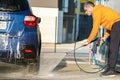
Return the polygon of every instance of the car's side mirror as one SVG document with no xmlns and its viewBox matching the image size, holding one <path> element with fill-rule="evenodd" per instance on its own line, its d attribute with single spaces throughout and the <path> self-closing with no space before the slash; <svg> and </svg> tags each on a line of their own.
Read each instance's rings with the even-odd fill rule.
<svg viewBox="0 0 120 80">
<path fill-rule="evenodd" d="M 37 23 L 40 23 L 41 22 L 41 18 L 39 17 L 37 17 Z"/>
</svg>

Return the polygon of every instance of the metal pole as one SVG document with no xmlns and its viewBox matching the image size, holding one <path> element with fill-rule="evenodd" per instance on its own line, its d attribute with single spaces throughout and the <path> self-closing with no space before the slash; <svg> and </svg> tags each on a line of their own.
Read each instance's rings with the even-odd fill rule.
<svg viewBox="0 0 120 80">
<path fill-rule="evenodd" d="M 57 36 L 56 38 L 57 34 L 57 17 L 55 17 L 55 39 L 54 50 L 55 54 L 56 52 L 56 43 L 57 41 L 56 42 L 57 38 L 56 40 Z"/>
<path fill-rule="evenodd" d="M 75 34 L 76 32 L 75 37 L 75 41 L 77 39 L 79 28 L 79 19 L 80 15 L 79 17 L 80 13 L 80 0 L 75 1 L 77 2 L 77 6 L 76 19 L 76 28 L 75 32 L 76 30 Z"/>
</svg>

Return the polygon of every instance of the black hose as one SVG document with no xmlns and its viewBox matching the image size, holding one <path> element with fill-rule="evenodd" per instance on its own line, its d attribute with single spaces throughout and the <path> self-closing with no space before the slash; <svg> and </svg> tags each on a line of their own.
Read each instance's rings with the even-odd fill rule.
<svg viewBox="0 0 120 80">
<path fill-rule="evenodd" d="M 83 46 L 76 48 L 76 42 L 75 40 L 74 49 L 74 59 L 76 64 L 80 71 L 82 71 L 86 73 L 91 73 L 92 74 L 97 73 L 103 70 L 105 67 L 104 67 L 101 69 L 97 71 L 92 72 L 94 71 L 88 71 L 81 68 L 78 63 L 76 57 L 75 53 L 76 54 L 75 50 L 76 52 L 76 49 L 83 47 L 85 46 Z M 92 41 L 91 42 L 91 43 L 99 39 L 100 38 L 97 38 Z"/>
<path fill-rule="evenodd" d="M 74 59 L 76 64 L 80 71 L 82 71 L 86 73 L 93 73 L 91 74 L 96 73 L 97 73 L 101 71 L 105 68 L 105 66 L 101 69 L 97 70 L 99 71 L 96 71 L 92 72 L 94 71 L 89 71 L 85 70 L 82 68 L 80 66 L 77 61 L 76 56 L 76 51 L 75 53 L 76 50 L 85 46 L 86 46 L 88 45 L 81 46 L 77 48 L 76 47 L 76 39 L 75 41 L 74 48 L 75 49 L 69 52 L 67 52 L 67 54 L 73 51 L 74 51 Z M 91 43 L 96 41 L 101 38 L 95 38 L 95 39 L 91 41 Z M 94 56 L 94 55 L 93 54 L 93 56 Z"/>
</svg>

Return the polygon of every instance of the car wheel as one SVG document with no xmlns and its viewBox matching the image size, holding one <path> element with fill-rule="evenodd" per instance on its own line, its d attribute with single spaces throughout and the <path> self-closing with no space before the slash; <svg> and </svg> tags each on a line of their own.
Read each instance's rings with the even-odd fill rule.
<svg viewBox="0 0 120 80">
<path fill-rule="evenodd" d="M 27 66 L 27 71 L 28 73 L 37 74 L 39 73 L 40 59 L 40 56 L 38 56 L 37 60 L 33 63 L 29 63 Z"/>
<path fill-rule="evenodd" d="M 27 66 L 28 72 L 31 73 L 37 73 L 38 74 L 39 73 L 40 65 L 40 59 L 41 45 L 41 35 L 39 27 L 37 27 L 38 41 L 39 46 L 38 44 L 38 46 L 37 55 L 35 63 L 29 63 Z"/>
</svg>

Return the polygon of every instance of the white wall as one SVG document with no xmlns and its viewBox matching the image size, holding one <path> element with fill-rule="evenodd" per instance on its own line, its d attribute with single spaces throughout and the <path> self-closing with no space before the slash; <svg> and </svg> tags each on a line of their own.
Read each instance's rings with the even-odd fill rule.
<svg viewBox="0 0 120 80">
<path fill-rule="evenodd" d="M 60 29 L 62 28 L 58 29 L 58 8 L 48 8 L 36 7 L 32 7 L 33 12 L 34 16 L 35 14 L 36 16 L 41 18 L 41 23 L 39 24 L 41 31 L 42 42 L 45 43 L 43 42 L 51 43 L 55 43 L 55 37 L 56 37 L 56 41 L 57 43 L 62 41 L 59 39 L 60 35 L 60 33 L 57 31 L 62 31 Z M 58 34 L 58 32 L 59 33 L 59 37 Z M 56 33 L 56 36 L 55 35 Z"/>
<path fill-rule="evenodd" d="M 108 0 L 105 2 L 105 6 L 106 5 L 110 7 L 120 13 L 120 0 Z"/>
</svg>

